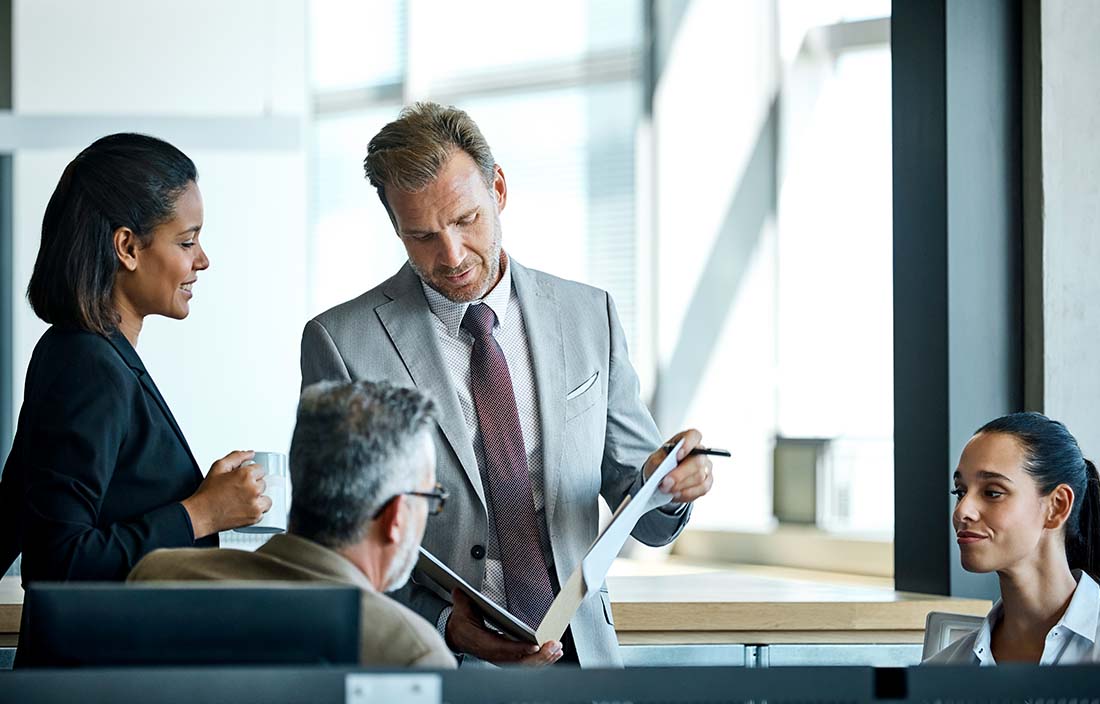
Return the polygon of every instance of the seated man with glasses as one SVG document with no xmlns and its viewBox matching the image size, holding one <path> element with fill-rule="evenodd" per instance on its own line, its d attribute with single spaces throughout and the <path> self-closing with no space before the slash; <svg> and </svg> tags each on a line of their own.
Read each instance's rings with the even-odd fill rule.
<svg viewBox="0 0 1100 704">
<path fill-rule="evenodd" d="M 432 624 L 385 594 L 405 584 L 415 564 L 428 517 L 441 511 L 447 494 L 435 481 L 435 453 L 433 440 L 435 404 L 419 391 L 380 383 L 360 382 L 321 382 L 303 390 L 290 452 L 292 497 L 287 534 L 276 535 L 254 552 L 228 549 L 170 549 L 153 551 L 137 564 L 129 577 L 130 581 L 235 580 L 323 581 L 354 585 L 362 589 L 361 624 L 361 661 L 363 665 L 455 668 L 455 659 Z"/>
</svg>

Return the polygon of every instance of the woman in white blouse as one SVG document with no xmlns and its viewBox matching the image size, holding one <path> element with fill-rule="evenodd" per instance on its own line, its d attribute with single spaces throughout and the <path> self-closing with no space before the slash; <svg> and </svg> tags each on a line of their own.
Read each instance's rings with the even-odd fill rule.
<svg viewBox="0 0 1100 704">
<path fill-rule="evenodd" d="M 954 476 L 956 507 L 952 518 L 965 570 L 998 573 L 1001 597 L 977 631 L 957 640 L 926 663 L 993 665 L 1010 661 L 1046 664 L 1100 663 L 1100 589 L 1096 581 L 1100 559 L 1100 478 L 1093 463 L 1083 458 L 1076 440 L 1062 424 L 1037 413 L 1015 413 L 995 420 L 982 427 L 966 445 Z"/>
</svg>

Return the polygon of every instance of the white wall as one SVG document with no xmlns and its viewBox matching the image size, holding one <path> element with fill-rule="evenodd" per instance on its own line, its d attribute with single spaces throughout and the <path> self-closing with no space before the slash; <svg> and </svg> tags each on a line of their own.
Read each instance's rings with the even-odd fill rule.
<svg viewBox="0 0 1100 704">
<path fill-rule="evenodd" d="M 1096 39 L 1100 34 L 1100 5 L 1072 0 L 1045 0 L 1041 3 L 1042 83 L 1042 134 L 1043 224 L 1044 412 L 1065 423 L 1078 439 L 1087 458 L 1100 459 L 1100 415 L 1096 412 L 1100 391 L 1100 199 L 1097 192 L 1100 181 L 1100 55 Z"/>
<path fill-rule="evenodd" d="M 300 114 L 306 107 L 305 0 L 187 0 L 98 0 L 89 3 L 70 0 L 15 0 L 13 7 L 14 109 L 29 114 L 237 115 Z"/>
<path fill-rule="evenodd" d="M 142 130 L 154 115 L 169 133 L 161 133 L 196 161 L 205 207 L 204 245 L 213 265 L 199 276 L 188 320 L 148 319 L 137 350 L 172 408 L 204 472 L 216 458 L 236 448 L 287 451 L 299 386 L 298 344 L 307 309 L 308 220 L 306 202 L 306 0 L 191 0 L 183 4 L 166 0 L 99 0 L 89 3 L 60 0 L 14 0 L 14 112 L 32 125 L 36 116 L 62 117 L 71 126 L 72 144 L 53 133 L 51 148 L 17 148 L 14 161 L 14 279 L 4 284 L 14 287 L 14 380 L 16 409 L 21 405 L 23 381 L 32 348 L 45 327 L 26 303 L 25 290 L 37 251 L 41 215 L 64 166 L 87 143 L 81 120 L 91 115 L 114 131 Z M 251 118 L 260 129 L 275 118 L 300 123 L 301 138 L 227 146 L 218 130 Z"/>
</svg>

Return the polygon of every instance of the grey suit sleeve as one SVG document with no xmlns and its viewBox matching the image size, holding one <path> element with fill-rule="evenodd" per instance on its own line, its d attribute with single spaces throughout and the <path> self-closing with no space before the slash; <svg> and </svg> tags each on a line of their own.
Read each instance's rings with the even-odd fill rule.
<svg viewBox="0 0 1100 704">
<path fill-rule="evenodd" d="M 403 586 L 388 595 L 413 610 L 435 627 L 441 637 L 445 637 L 446 631 L 446 619 L 450 616 L 451 606 L 450 602 L 443 599 L 430 589 L 416 582 L 418 572 L 413 575 Z"/>
<path fill-rule="evenodd" d="M 315 319 L 307 322 L 303 332 L 301 347 L 301 388 L 323 380 L 350 381 L 351 377 L 348 369 L 341 355 L 329 333 L 321 323 Z"/>
<path fill-rule="evenodd" d="M 614 510 L 627 494 L 636 491 L 642 480 L 641 470 L 647 458 L 662 442 L 659 432 L 648 410 L 640 398 L 640 383 L 630 362 L 624 333 L 611 297 L 606 295 L 610 338 L 607 426 L 603 454 L 601 494 Z M 691 509 L 690 504 L 681 512 L 674 515 L 656 508 L 645 514 L 632 531 L 633 537 L 646 545 L 655 546 L 664 545 L 676 538 L 690 517 Z"/>
</svg>

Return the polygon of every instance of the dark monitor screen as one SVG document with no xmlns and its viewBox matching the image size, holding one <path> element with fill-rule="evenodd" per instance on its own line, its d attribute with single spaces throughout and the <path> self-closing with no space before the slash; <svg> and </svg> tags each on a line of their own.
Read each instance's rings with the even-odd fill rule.
<svg viewBox="0 0 1100 704">
<path fill-rule="evenodd" d="M 193 583 L 128 584 L 108 583 L 31 584 L 25 596 L 22 638 L 29 639 L 21 649 L 17 665 L 42 667 L 154 665 L 358 664 L 359 658 L 361 593 L 354 587 L 296 583 L 264 583 L 262 587 L 254 583 L 233 584 Z"/>
</svg>

